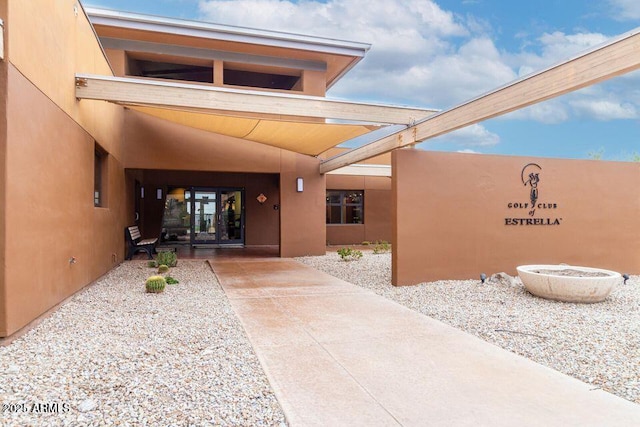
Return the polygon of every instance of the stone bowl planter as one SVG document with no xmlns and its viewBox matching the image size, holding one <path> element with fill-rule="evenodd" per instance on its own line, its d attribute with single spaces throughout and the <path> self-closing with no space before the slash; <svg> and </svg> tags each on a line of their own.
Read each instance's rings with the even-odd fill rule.
<svg viewBox="0 0 640 427">
<path fill-rule="evenodd" d="M 564 265 L 526 265 L 516 267 L 525 289 L 532 294 L 543 298 L 567 302 L 588 303 L 601 302 L 609 296 L 614 286 L 623 280 L 621 274 L 613 271 L 595 268 Z"/>
</svg>

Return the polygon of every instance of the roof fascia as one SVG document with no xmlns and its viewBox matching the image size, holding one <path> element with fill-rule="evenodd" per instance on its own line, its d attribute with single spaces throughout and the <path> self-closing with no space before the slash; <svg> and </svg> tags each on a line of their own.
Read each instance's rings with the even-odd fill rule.
<svg viewBox="0 0 640 427">
<path fill-rule="evenodd" d="M 288 68 L 299 70 L 327 71 L 327 63 L 320 61 L 304 60 L 289 58 L 274 57 L 208 49 L 134 40 L 106 37 L 102 37 L 100 40 L 104 48 L 164 55 L 170 55 L 211 60 L 220 60 L 228 62 L 239 62 L 243 63 Z"/>
<path fill-rule="evenodd" d="M 352 56 L 362 59 L 371 46 L 371 44 L 288 33 L 216 24 L 125 12 L 96 8 L 86 8 L 87 13 L 93 25 L 102 25 L 136 30 L 156 32 L 209 39 L 261 45 L 291 49 L 295 49 L 330 54 Z"/>
</svg>

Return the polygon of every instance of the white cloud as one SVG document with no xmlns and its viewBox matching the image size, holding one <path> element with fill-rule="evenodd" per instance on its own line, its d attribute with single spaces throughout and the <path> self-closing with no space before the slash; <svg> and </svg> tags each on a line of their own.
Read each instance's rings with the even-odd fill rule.
<svg viewBox="0 0 640 427">
<path fill-rule="evenodd" d="M 527 50 L 510 55 L 505 53 L 505 61 L 518 70 L 518 75 L 523 76 L 546 68 L 552 65 L 570 58 L 590 48 L 603 43 L 609 38 L 601 33 L 587 33 L 567 34 L 560 32 L 545 33 L 536 40 L 534 44 L 527 45 L 529 48 L 536 49 L 539 53 L 531 50 Z"/>
<path fill-rule="evenodd" d="M 493 146 L 499 143 L 500 139 L 499 135 L 491 132 L 483 126 L 479 124 L 475 124 L 469 126 L 422 143 L 424 148 L 428 148 L 429 145 L 433 143 L 445 143 L 449 145 L 461 147 L 486 147 Z"/>
<path fill-rule="evenodd" d="M 580 99 L 569 102 L 570 104 L 576 112 L 578 116 L 584 116 L 598 120 L 605 121 L 617 119 L 635 119 L 639 118 L 638 112 L 636 108 L 633 104 L 626 102 L 613 101 L 598 99 Z"/>
<path fill-rule="evenodd" d="M 636 0 L 609 0 L 609 3 L 612 7 L 613 11 L 613 15 L 615 18 L 623 21 L 640 19 L 640 3 Z"/>
<path fill-rule="evenodd" d="M 461 149 L 463 150 L 459 150 L 455 151 L 458 153 L 473 154 L 481 154 L 480 152 L 470 149 Z"/>
<path fill-rule="evenodd" d="M 564 101 L 558 98 L 550 100 L 530 106 L 513 112 L 504 117 L 505 119 L 530 120 L 545 124 L 557 124 L 567 121 L 570 117 L 570 110 Z"/>
</svg>

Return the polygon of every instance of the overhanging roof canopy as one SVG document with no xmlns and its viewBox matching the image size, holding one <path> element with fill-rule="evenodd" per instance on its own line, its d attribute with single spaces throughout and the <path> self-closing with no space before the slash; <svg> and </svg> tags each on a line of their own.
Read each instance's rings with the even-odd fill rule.
<svg viewBox="0 0 640 427">
<path fill-rule="evenodd" d="M 336 145 L 379 128 L 381 124 L 410 124 L 434 113 L 433 110 L 349 102 L 309 96 L 223 88 L 214 86 L 150 80 L 141 78 L 117 77 L 76 74 L 76 98 L 110 101 L 167 120 L 208 131 L 249 140 L 309 155 L 317 155 Z M 346 124 L 324 123 L 326 118 L 373 123 L 369 124 Z"/>
<path fill-rule="evenodd" d="M 377 126 L 352 125 L 283 121 L 224 116 L 190 111 L 182 111 L 156 107 L 130 106 L 131 109 L 179 124 L 211 132 L 256 142 L 308 155 L 317 155 L 347 140 L 364 134 L 378 128 Z"/>
</svg>

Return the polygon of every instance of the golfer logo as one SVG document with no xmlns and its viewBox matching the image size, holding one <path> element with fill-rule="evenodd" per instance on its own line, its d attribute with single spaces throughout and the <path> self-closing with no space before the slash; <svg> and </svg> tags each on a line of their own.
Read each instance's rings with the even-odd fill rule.
<svg viewBox="0 0 640 427">
<path fill-rule="evenodd" d="M 522 169 L 521 176 L 522 183 L 526 186 L 530 186 L 530 193 L 531 209 L 529 212 L 529 216 L 534 216 L 537 202 L 539 196 L 538 189 L 538 184 L 540 181 L 539 172 L 542 168 L 538 164 L 534 163 L 529 163 Z"/>
</svg>

